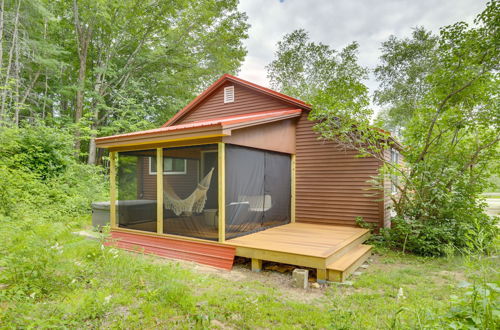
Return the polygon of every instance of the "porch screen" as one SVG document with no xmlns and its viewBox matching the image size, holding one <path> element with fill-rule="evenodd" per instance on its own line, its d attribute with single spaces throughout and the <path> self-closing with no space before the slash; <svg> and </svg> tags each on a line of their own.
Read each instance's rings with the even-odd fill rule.
<svg viewBox="0 0 500 330">
<path fill-rule="evenodd" d="M 117 203 L 116 205 L 117 223 L 119 227 L 139 230 L 152 232 L 156 232 L 156 219 L 157 215 L 156 208 L 156 178 L 148 176 L 150 171 L 148 159 L 156 154 L 156 150 L 146 150 L 126 152 L 119 152 L 117 165 Z"/>
<path fill-rule="evenodd" d="M 164 222 L 163 227 L 164 233 L 213 240 L 218 240 L 218 158 L 217 145 L 210 145 L 170 148 L 163 148 L 163 182 Z"/>
<path fill-rule="evenodd" d="M 290 222 L 291 176 L 290 155 L 274 152 L 231 145 L 227 144 L 225 149 L 226 167 L 225 179 L 226 183 L 226 235 L 228 239 L 258 231 L 273 226 L 285 224 Z"/>
</svg>

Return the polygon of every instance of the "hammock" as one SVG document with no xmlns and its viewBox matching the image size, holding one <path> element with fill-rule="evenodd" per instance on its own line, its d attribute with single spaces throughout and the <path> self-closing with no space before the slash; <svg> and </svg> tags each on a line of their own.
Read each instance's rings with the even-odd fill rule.
<svg viewBox="0 0 500 330">
<path fill-rule="evenodd" d="M 178 216 L 184 213 L 191 216 L 191 213 L 200 213 L 203 209 L 205 205 L 207 197 L 206 194 L 209 188 L 214 168 L 212 168 L 208 174 L 198 183 L 197 188 L 193 191 L 189 197 L 182 199 L 178 196 L 170 185 L 166 182 L 164 189 L 164 205 L 166 209 L 170 209 Z"/>
</svg>

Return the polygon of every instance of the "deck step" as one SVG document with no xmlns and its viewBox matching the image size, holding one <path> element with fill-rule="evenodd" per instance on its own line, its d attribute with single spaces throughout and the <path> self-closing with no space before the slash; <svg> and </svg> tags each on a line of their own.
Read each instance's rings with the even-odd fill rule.
<svg viewBox="0 0 500 330">
<path fill-rule="evenodd" d="M 330 281 L 341 282 L 345 281 L 350 274 L 351 274 L 368 259 L 371 254 L 372 246 L 370 245 L 360 244 L 352 249 L 347 253 L 337 260 L 327 266 L 328 274 L 328 280 Z"/>
</svg>

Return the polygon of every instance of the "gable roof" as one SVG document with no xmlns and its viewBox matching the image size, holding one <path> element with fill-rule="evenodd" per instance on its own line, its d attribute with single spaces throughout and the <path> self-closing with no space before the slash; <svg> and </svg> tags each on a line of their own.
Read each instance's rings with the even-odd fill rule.
<svg viewBox="0 0 500 330">
<path fill-rule="evenodd" d="M 98 147 L 105 147 L 109 144 L 126 144 L 132 142 L 138 142 L 142 139 L 155 138 L 160 138 L 170 139 L 174 137 L 179 138 L 190 138 L 192 133 L 209 132 L 213 135 L 222 136 L 231 134 L 231 130 L 274 122 L 297 117 L 301 115 L 302 109 L 294 109 L 286 108 L 286 109 L 263 111 L 247 114 L 222 117 L 198 121 L 185 124 L 175 125 L 153 129 L 97 138 L 95 141 Z"/>
<path fill-rule="evenodd" d="M 311 110 L 311 105 L 308 104 L 302 101 L 289 96 L 259 85 L 228 74 L 225 74 L 216 81 L 182 109 L 175 114 L 172 118 L 165 123 L 162 127 L 167 127 L 172 125 L 192 110 L 199 104 L 208 97 L 227 81 L 237 84 L 278 99 L 298 108 L 306 110 Z"/>
</svg>

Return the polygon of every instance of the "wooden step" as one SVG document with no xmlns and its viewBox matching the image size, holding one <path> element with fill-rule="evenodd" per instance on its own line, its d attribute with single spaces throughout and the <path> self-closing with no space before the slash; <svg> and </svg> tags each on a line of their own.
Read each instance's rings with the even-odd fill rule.
<svg viewBox="0 0 500 330">
<path fill-rule="evenodd" d="M 368 259 L 371 254 L 372 246 L 370 245 L 360 244 L 352 249 L 347 253 L 337 260 L 327 266 L 328 274 L 328 280 L 330 281 L 341 282 L 345 281 L 350 274 L 351 274 Z"/>
<path fill-rule="evenodd" d="M 341 259 L 346 255 L 350 254 L 352 251 L 356 249 L 367 240 L 369 239 L 371 235 L 368 229 L 366 231 L 358 233 L 348 240 L 345 240 L 340 246 L 336 247 L 336 249 L 331 251 L 330 255 L 325 259 L 325 265 L 327 269 L 329 265 L 333 264 Z"/>
</svg>

